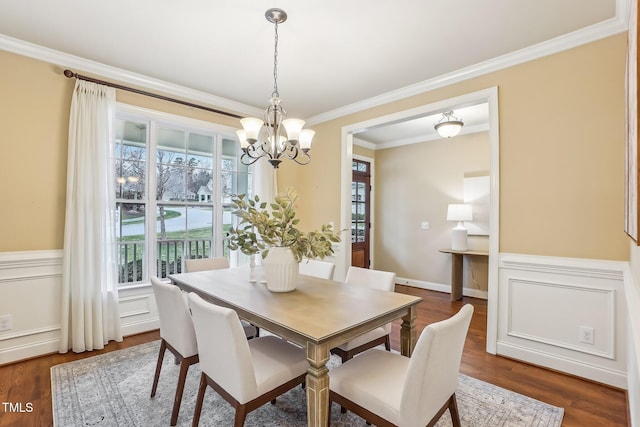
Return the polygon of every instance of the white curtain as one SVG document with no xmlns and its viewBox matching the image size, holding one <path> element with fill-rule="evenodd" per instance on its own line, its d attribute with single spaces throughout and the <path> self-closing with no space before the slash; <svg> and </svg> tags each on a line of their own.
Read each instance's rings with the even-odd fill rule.
<svg viewBox="0 0 640 427">
<path fill-rule="evenodd" d="M 60 353 L 66 353 L 70 348 L 75 352 L 100 349 L 110 340 L 122 341 L 122 337 L 118 307 L 116 248 L 114 222 L 115 206 L 114 181 L 115 177 L 112 159 L 112 133 L 115 108 L 115 89 L 77 79 L 72 99 L 69 128 L 66 206 L 62 284 Z"/>
</svg>

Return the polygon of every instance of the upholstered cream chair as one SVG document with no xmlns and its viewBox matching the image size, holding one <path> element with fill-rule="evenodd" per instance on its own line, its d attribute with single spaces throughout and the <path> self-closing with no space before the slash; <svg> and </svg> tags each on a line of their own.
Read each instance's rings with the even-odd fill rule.
<svg viewBox="0 0 640 427">
<path fill-rule="evenodd" d="M 378 349 L 373 349 L 330 371 L 330 404 L 334 402 L 366 419 L 370 423 L 380 427 L 398 426 L 403 427 L 419 427 L 435 425 L 445 411 L 449 409 L 454 426 L 460 426 L 460 422 L 455 393 L 457 387 L 460 363 L 466 337 L 473 312 L 473 306 L 467 303 L 457 314 L 446 320 L 428 325 L 423 331 L 417 342 L 411 358 Z"/>
<path fill-rule="evenodd" d="M 158 357 L 151 393 L 151 398 L 155 396 L 165 352 L 168 348 L 180 365 L 180 369 L 170 424 L 176 425 L 186 378 L 189 366 L 198 362 L 198 351 L 195 333 L 188 305 L 180 290 L 177 286 L 161 282 L 157 277 L 151 277 L 151 282 L 158 310 L 159 317 L 161 342 Z"/>
<path fill-rule="evenodd" d="M 317 260 L 307 259 L 303 259 L 299 264 L 299 273 L 305 275 L 312 276 L 320 278 L 332 280 L 334 276 L 335 264 L 330 262 Z"/>
<path fill-rule="evenodd" d="M 185 272 L 194 272 L 211 270 L 229 268 L 229 263 L 227 257 L 216 257 L 214 258 L 186 259 L 185 262 Z M 241 321 L 247 338 L 250 339 L 259 336 L 259 328 L 245 321 Z"/>
<path fill-rule="evenodd" d="M 390 343 L 391 323 L 390 323 L 359 336 L 345 344 L 331 350 L 331 352 L 341 357 L 343 363 L 349 360 L 357 354 L 379 345 L 384 344 L 387 351 L 390 351 Z M 365 286 L 374 289 L 393 292 L 395 288 L 395 273 L 383 271 L 367 269 L 352 266 L 348 269 L 345 282 L 352 286 Z"/>
<path fill-rule="evenodd" d="M 193 427 L 198 425 L 206 389 L 209 385 L 223 398 L 235 408 L 235 427 L 243 426 L 247 414 L 299 384 L 303 384 L 308 366 L 304 350 L 274 336 L 269 336 L 246 340 L 238 316 L 234 310 L 209 303 L 194 293 L 190 293 L 188 297 L 200 352 L 200 366 L 202 371 L 193 420 Z"/>
<path fill-rule="evenodd" d="M 185 268 L 186 272 L 191 272 L 211 270 L 218 269 L 229 268 L 229 263 L 227 257 L 217 257 L 215 258 L 186 259 L 185 260 Z"/>
</svg>

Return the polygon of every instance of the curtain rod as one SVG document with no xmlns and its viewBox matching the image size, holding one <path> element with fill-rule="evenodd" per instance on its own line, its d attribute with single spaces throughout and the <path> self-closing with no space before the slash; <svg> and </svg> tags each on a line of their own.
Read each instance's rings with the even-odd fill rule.
<svg viewBox="0 0 640 427">
<path fill-rule="evenodd" d="M 131 92 L 142 95 L 191 107 L 239 119 L 244 118 L 242 116 L 227 112 L 192 103 L 169 97 L 141 90 L 105 81 L 78 74 L 66 68 L 63 73 L 68 78 L 74 78 L 91 82 Z"/>
</svg>

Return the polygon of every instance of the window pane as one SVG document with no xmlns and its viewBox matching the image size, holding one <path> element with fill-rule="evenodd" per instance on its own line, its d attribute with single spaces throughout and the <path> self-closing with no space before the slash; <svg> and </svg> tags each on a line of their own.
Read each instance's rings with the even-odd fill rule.
<svg viewBox="0 0 640 427">
<path fill-rule="evenodd" d="M 158 135 L 157 146 L 159 151 L 164 150 L 168 152 L 173 152 L 184 153 L 186 150 L 186 135 L 183 130 L 158 127 Z"/>
<path fill-rule="evenodd" d="M 203 135 L 195 133 L 190 133 L 188 137 L 188 165 L 191 167 L 197 167 L 209 169 L 213 168 L 214 138 L 210 135 Z"/>
<path fill-rule="evenodd" d="M 166 275 L 181 272 L 181 266 L 183 255 L 183 246 L 186 235 L 186 213 L 184 207 L 159 204 L 156 213 L 156 235 L 157 245 L 156 274 L 160 277 L 166 277 Z"/>
<path fill-rule="evenodd" d="M 145 239 L 145 208 L 144 204 L 138 203 L 117 203 L 116 210 L 116 239 L 118 246 L 119 283 L 129 283 L 138 282 L 143 280 L 143 261 L 145 253 L 145 249 L 144 245 Z"/>
<path fill-rule="evenodd" d="M 183 201 L 186 199 L 185 176 L 186 178 L 184 166 L 174 166 L 158 165 L 156 173 L 157 186 L 156 193 L 156 199 L 164 201 Z"/>
<path fill-rule="evenodd" d="M 240 161 L 238 156 L 239 150 L 239 143 L 235 140 L 224 138 L 222 141 L 222 149 L 223 157 L 221 160 L 221 175 L 222 203 L 230 203 L 233 195 L 242 194 L 252 195 L 252 166 L 243 165 Z"/>
<path fill-rule="evenodd" d="M 365 183 L 358 182 L 357 185 L 357 200 L 360 202 L 365 202 L 366 198 Z"/>
<path fill-rule="evenodd" d="M 213 208 L 204 206 L 196 206 L 194 207 L 187 207 L 187 228 L 186 233 L 188 252 L 188 258 L 202 258 L 211 256 L 211 250 L 214 233 L 213 230 Z"/>
<path fill-rule="evenodd" d="M 356 241 L 359 242 L 364 242 L 365 240 L 365 225 L 366 224 L 358 222 L 360 223 L 357 223 L 357 237 Z"/>
<path fill-rule="evenodd" d="M 116 138 L 114 146 L 114 161 L 115 179 L 116 183 L 115 188 L 117 198 L 138 199 L 143 199 L 147 196 L 145 194 L 147 143 L 147 124 L 120 119 L 116 119 Z"/>
<path fill-rule="evenodd" d="M 187 207 L 187 237 L 190 239 L 206 239 L 211 240 L 213 236 L 213 207 L 204 206 Z"/>
</svg>

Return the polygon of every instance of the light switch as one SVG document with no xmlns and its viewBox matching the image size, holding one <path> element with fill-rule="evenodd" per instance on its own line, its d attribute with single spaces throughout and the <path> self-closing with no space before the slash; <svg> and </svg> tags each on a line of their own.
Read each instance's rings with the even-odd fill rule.
<svg viewBox="0 0 640 427">
<path fill-rule="evenodd" d="M 424 221 L 422 222 L 421 223 L 421 229 L 424 230 L 428 230 L 429 228 L 429 222 Z"/>
</svg>

